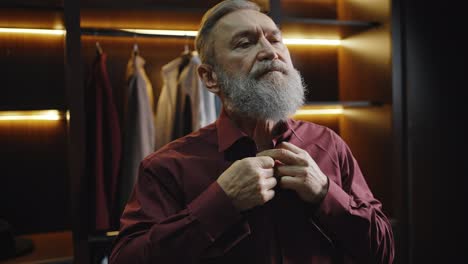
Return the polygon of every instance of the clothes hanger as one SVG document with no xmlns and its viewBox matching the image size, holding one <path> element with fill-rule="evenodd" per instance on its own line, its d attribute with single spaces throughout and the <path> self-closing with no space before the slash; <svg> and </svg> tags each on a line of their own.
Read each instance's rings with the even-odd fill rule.
<svg viewBox="0 0 468 264">
<path fill-rule="evenodd" d="M 182 60 L 179 66 L 179 74 L 181 73 L 184 68 L 188 65 L 190 61 L 192 56 L 192 52 L 190 50 L 188 42 L 188 36 L 185 36 L 185 40 L 184 49 L 180 57 L 182 58 Z"/>
<path fill-rule="evenodd" d="M 184 49 L 182 53 L 183 56 L 186 56 L 191 54 L 188 42 L 188 36 L 185 36 L 185 40 Z"/>
<path fill-rule="evenodd" d="M 103 50 L 99 42 L 97 40 L 96 42 L 96 50 L 98 55 L 102 55 L 103 51 Z"/>
<path fill-rule="evenodd" d="M 134 34 L 134 42 L 133 49 L 133 53 L 135 56 L 139 55 L 139 49 L 136 38 L 136 34 Z"/>
<path fill-rule="evenodd" d="M 96 51 L 97 55 L 100 55 L 98 56 L 102 55 L 103 51 L 103 50 L 99 42 L 97 40 L 95 44 L 96 46 Z M 94 35 L 95 39 L 97 37 L 97 33 L 95 30 Z"/>
</svg>

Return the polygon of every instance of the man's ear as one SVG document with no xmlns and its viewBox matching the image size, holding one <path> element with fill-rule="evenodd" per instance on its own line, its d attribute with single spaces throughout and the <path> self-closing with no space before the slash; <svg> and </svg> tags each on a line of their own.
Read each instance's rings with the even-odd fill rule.
<svg viewBox="0 0 468 264">
<path fill-rule="evenodd" d="M 220 90 L 219 87 L 216 73 L 214 71 L 212 66 L 207 64 L 202 64 L 198 66 L 198 74 L 201 80 L 202 80 L 209 91 L 218 95 Z"/>
</svg>

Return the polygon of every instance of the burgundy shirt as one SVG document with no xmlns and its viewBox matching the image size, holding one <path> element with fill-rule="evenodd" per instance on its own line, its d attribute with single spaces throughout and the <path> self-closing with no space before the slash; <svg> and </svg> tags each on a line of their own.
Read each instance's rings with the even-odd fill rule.
<svg viewBox="0 0 468 264">
<path fill-rule="evenodd" d="M 281 263 L 285 264 L 314 263 L 391 263 L 394 257 L 394 248 L 392 231 L 388 220 L 381 209 L 381 203 L 374 198 L 351 152 L 343 140 L 330 129 L 312 123 L 290 120 L 285 123 L 284 130 L 272 143 L 276 145 L 283 141 L 289 142 L 307 151 L 329 179 L 329 190 L 320 205 L 313 205 L 301 200 L 294 191 L 276 188 L 275 198 L 265 204 L 243 212 L 238 211 L 215 180 L 235 161 L 247 157 L 254 157 L 258 151 L 255 142 L 243 133 L 223 112 L 216 122 L 198 131 L 171 143 L 144 159 L 141 164 L 138 179 L 130 199 L 121 218 L 121 227 L 110 258 L 110 263 L 257 263 Z"/>
<path fill-rule="evenodd" d="M 107 59 L 107 55 L 103 53 L 96 57 L 93 63 L 86 92 L 86 125 L 88 142 L 87 155 L 90 169 L 89 174 L 94 181 L 95 193 L 95 229 L 100 231 L 114 229 L 118 226 L 117 190 L 121 156 L 121 135 L 117 109 L 115 105 L 114 100 L 111 83 L 108 75 L 106 63 Z"/>
</svg>

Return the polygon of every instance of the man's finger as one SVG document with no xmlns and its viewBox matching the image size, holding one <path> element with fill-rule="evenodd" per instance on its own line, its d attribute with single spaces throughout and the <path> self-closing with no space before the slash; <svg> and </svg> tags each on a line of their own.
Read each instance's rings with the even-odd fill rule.
<svg viewBox="0 0 468 264">
<path fill-rule="evenodd" d="M 266 168 L 268 169 L 263 169 L 263 175 L 265 178 L 269 178 L 274 176 L 275 172 L 274 168 Z"/>
<path fill-rule="evenodd" d="M 283 164 L 292 165 L 301 165 L 306 166 L 308 162 L 302 159 L 298 156 L 298 155 L 287 149 L 268 149 L 257 154 L 258 157 L 263 156 L 267 156 L 279 161 L 283 163 Z"/>
<path fill-rule="evenodd" d="M 264 181 L 264 187 L 269 190 L 274 188 L 276 186 L 277 182 L 276 178 L 272 177 L 268 178 L 267 177 Z"/>
<path fill-rule="evenodd" d="M 280 176 L 285 176 L 302 177 L 306 177 L 308 172 L 307 171 L 307 167 L 301 166 L 297 166 L 283 165 L 285 166 L 281 166 L 277 167 L 277 175 Z"/>
<path fill-rule="evenodd" d="M 282 142 L 275 147 L 278 149 L 286 149 L 296 154 L 299 154 L 303 152 L 303 149 L 300 148 L 291 143 L 285 141 L 283 142 Z"/>
<path fill-rule="evenodd" d="M 263 195 L 263 198 L 264 202 L 267 202 L 271 200 L 271 198 L 272 200 L 275 194 L 274 190 L 270 189 L 269 190 L 265 191 Z"/>
<path fill-rule="evenodd" d="M 275 162 L 273 158 L 266 155 L 265 156 L 261 156 L 255 157 L 255 158 L 259 164 L 261 168 L 267 168 L 265 169 L 272 168 L 273 168 L 275 164 Z"/>
<path fill-rule="evenodd" d="M 303 184 L 303 182 L 301 179 L 294 177 L 288 176 L 284 176 L 280 178 L 280 187 L 286 189 L 288 189 L 296 191 L 300 190 Z"/>
</svg>

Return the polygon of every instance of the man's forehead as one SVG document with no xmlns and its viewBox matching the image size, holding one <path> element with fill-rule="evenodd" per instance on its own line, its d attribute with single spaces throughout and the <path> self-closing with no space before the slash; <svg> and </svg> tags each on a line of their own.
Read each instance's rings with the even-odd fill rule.
<svg viewBox="0 0 468 264">
<path fill-rule="evenodd" d="M 215 29 L 219 32 L 229 33 L 225 35 L 232 36 L 237 32 L 251 29 L 254 30 L 260 28 L 265 31 L 278 31 L 277 27 L 270 17 L 260 12 L 253 10 L 240 10 L 228 14 L 219 20 L 217 25 Z"/>
</svg>

